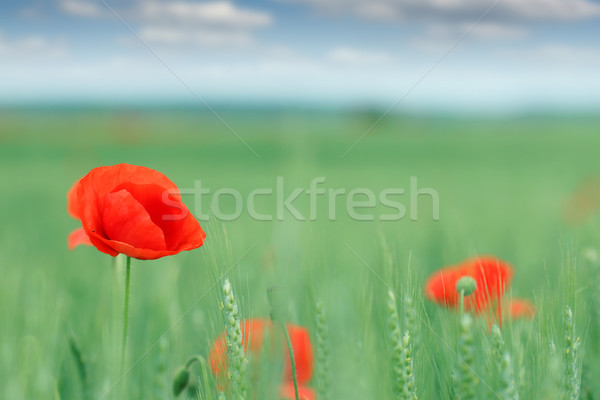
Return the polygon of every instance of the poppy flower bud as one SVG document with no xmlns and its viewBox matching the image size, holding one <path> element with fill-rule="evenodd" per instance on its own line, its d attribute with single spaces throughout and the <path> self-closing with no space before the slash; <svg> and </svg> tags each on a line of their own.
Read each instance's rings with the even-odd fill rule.
<svg viewBox="0 0 600 400">
<path fill-rule="evenodd" d="M 176 372 L 173 381 L 172 389 L 174 396 L 180 395 L 187 386 L 189 382 L 190 377 L 190 373 L 186 366 L 181 366 Z"/>
<path fill-rule="evenodd" d="M 464 276 L 457 281 L 456 286 L 456 291 L 459 293 L 463 292 L 465 296 L 468 296 L 472 294 L 477 288 L 477 284 L 475 280 L 470 276 Z"/>
</svg>

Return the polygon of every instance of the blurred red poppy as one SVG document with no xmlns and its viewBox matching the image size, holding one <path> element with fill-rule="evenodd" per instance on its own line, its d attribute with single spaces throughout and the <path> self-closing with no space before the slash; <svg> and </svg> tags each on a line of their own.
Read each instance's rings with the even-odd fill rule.
<svg viewBox="0 0 600 400">
<path fill-rule="evenodd" d="M 508 311 L 511 318 L 514 319 L 522 318 L 531 319 L 534 317 L 536 311 L 535 307 L 532 302 L 526 299 L 512 299 L 509 303 Z"/>
<path fill-rule="evenodd" d="M 581 180 L 571 195 L 566 201 L 563 212 L 563 217 L 566 222 L 572 225 L 576 225 L 583 224 L 596 214 L 600 208 L 600 176 L 589 176 Z"/>
<path fill-rule="evenodd" d="M 309 334 L 306 328 L 291 324 L 286 324 L 286 328 L 290 337 L 293 352 L 295 360 L 296 374 L 298 383 L 303 384 L 309 382 L 312 376 L 313 360 Z M 242 333 L 242 342 L 246 352 L 259 357 L 262 349 L 266 331 L 273 332 L 278 328 L 268 319 L 250 319 L 242 321 L 241 325 Z M 213 344 L 209 357 L 210 366 L 214 374 L 218 377 L 222 377 L 226 376 L 227 366 L 227 350 L 225 342 L 225 333 L 222 333 Z M 292 382 L 291 364 L 288 351 L 283 349 L 284 363 L 283 378 L 285 382 Z M 279 342 L 283 344 L 283 337 Z"/>
<path fill-rule="evenodd" d="M 492 303 L 497 302 L 501 299 L 512 277 L 513 271 L 511 266 L 505 262 L 493 257 L 486 256 L 467 260 L 458 265 L 441 269 L 430 276 L 427 280 L 425 286 L 426 297 L 430 300 L 442 305 L 453 308 L 459 305 L 460 297 L 456 290 L 456 284 L 459 279 L 465 276 L 471 276 L 477 283 L 477 291 L 465 299 L 465 309 L 480 313 L 488 310 Z"/>
<path fill-rule="evenodd" d="M 295 400 L 295 390 L 293 382 L 291 383 L 286 383 L 280 386 L 280 396 L 281 400 Z M 298 390 L 300 400 L 315 400 L 316 398 L 314 391 L 310 388 L 299 385 Z"/>
<path fill-rule="evenodd" d="M 83 230 L 90 243 L 102 252 L 115 256 L 121 253 L 137 259 L 155 259 L 200 247 L 203 243 L 206 235 L 197 221 L 182 202 L 177 186 L 160 172 L 144 167 L 125 164 L 95 168 L 77 182 L 68 193 L 68 211 L 71 216 L 81 221 Z M 86 243 L 82 231 L 75 231 L 69 237 L 68 243 L 70 248 Z"/>
</svg>

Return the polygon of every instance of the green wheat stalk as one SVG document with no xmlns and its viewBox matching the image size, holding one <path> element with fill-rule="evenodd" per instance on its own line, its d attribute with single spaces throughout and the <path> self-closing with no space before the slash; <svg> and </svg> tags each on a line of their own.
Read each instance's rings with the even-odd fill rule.
<svg viewBox="0 0 600 400">
<path fill-rule="evenodd" d="M 505 347 L 505 343 L 500 329 L 496 324 L 492 328 L 493 347 L 492 351 L 495 368 L 495 374 L 497 378 L 496 396 L 501 400 L 518 400 L 519 397 L 515 382 L 511 356 L 509 352 Z"/>
<path fill-rule="evenodd" d="M 400 322 L 397 309 L 396 297 L 393 291 L 389 289 L 387 305 L 389 316 L 389 327 L 392 347 L 391 351 L 392 359 L 393 386 L 392 386 L 394 398 L 400 400 L 417 400 L 416 388 L 413 370 L 412 348 L 410 340 L 410 335 L 408 329 L 403 336 L 400 326 Z"/>
<path fill-rule="evenodd" d="M 317 350 L 315 374 L 316 387 L 319 400 L 328 400 L 331 398 L 330 383 L 330 368 L 329 335 L 326 319 L 326 313 L 323 305 L 321 301 L 319 301 L 316 306 L 316 340 Z"/>
<path fill-rule="evenodd" d="M 417 325 L 415 324 L 416 318 L 416 313 L 413 302 L 413 298 L 408 292 L 404 298 L 403 311 L 403 323 L 404 331 L 415 332 Z"/>
<path fill-rule="evenodd" d="M 474 400 L 476 397 L 476 391 L 479 381 L 474 369 L 475 364 L 474 347 L 473 319 L 469 313 L 464 313 L 461 318 L 459 327 L 458 350 L 458 365 L 454 373 L 455 391 L 455 396 L 457 400 Z"/>
<path fill-rule="evenodd" d="M 242 339 L 242 334 L 238 307 L 230 282 L 226 279 L 223 285 L 223 312 L 226 323 L 226 344 L 228 352 L 228 370 L 231 392 L 234 399 L 239 400 L 245 400 L 247 395 L 247 361 L 245 355 Z"/>
<path fill-rule="evenodd" d="M 564 337 L 563 370 L 563 400 L 579 400 L 581 379 L 580 368 L 581 363 L 580 356 L 580 338 L 576 336 L 575 324 L 573 318 L 573 314 L 571 308 L 567 306 L 564 318 Z"/>
</svg>

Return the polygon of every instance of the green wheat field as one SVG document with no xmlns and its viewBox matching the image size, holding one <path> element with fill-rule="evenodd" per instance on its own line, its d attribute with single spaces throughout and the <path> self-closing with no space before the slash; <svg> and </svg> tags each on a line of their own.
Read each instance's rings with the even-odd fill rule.
<svg viewBox="0 0 600 400">
<path fill-rule="evenodd" d="M 174 372 L 192 355 L 207 357 L 213 342 L 227 325 L 222 308 L 224 279 L 230 279 L 241 318 L 269 318 L 268 287 L 278 286 L 285 320 L 309 328 L 316 361 L 311 385 L 320 400 L 409 399 L 454 399 L 600 399 L 600 244 L 600 216 L 592 211 L 575 224 L 569 221 L 569 201 L 582 182 L 599 174 L 600 118 L 592 116 L 531 115 L 515 117 L 469 117 L 434 115 L 389 115 L 348 152 L 344 154 L 379 119 L 379 112 L 326 112 L 270 110 L 222 110 L 221 115 L 258 157 L 210 112 L 190 110 L 73 110 L 7 110 L 0 112 L 0 399 L 171 399 Z M 309 220 L 299 221 L 286 211 L 277 219 L 275 195 L 256 197 L 256 211 L 274 215 L 273 221 L 257 221 L 243 211 L 238 218 L 199 220 L 208 237 L 200 249 L 153 261 L 133 260 L 126 374 L 120 368 L 125 258 L 113 258 L 87 246 L 68 251 L 65 237 L 80 224 L 66 213 L 66 194 L 71 185 L 94 167 L 123 162 L 160 170 L 181 188 L 194 188 L 197 182 L 214 192 L 223 188 L 235 188 L 245 199 L 254 188 L 275 188 L 281 176 L 286 197 L 296 188 L 308 188 L 313 178 L 324 177 L 324 190 L 367 188 L 378 194 L 387 188 L 403 188 L 407 192 L 396 199 L 407 207 L 407 215 L 398 221 L 382 221 L 380 216 L 395 211 L 383 205 L 357 211 L 358 215 L 374 214 L 373 220 L 353 219 L 346 211 L 346 195 L 335 198 L 336 218 L 329 218 L 330 197 L 320 195 L 314 208 L 305 194 L 293 204 Z M 500 335 L 480 317 L 469 328 L 456 312 L 425 300 L 422 284 L 433 271 L 478 255 L 492 255 L 511 263 L 515 274 L 507 295 L 532 300 L 537 310 L 535 318 L 503 322 Z M 210 373 L 197 364 L 192 367 L 190 383 L 179 399 L 218 399 L 217 385 Z M 417 179 L 419 188 L 433 188 L 439 195 L 439 221 L 435 217 L 432 196 L 418 196 L 418 211 L 410 203 L 411 176 Z M 232 215 L 237 211 L 231 196 L 223 196 L 216 206 L 221 214 Z M 278 378 L 248 383 L 252 394 L 256 385 L 278 386 Z M 195 213 L 198 197 L 183 195 L 184 202 Z M 199 205 L 202 213 L 211 214 L 210 195 Z M 405 330 L 409 335 L 410 347 L 403 348 Z"/>
</svg>

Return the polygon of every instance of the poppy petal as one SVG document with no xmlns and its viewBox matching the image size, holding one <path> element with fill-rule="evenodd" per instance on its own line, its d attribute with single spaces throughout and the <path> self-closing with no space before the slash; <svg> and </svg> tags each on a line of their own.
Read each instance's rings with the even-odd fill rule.
<svg viewBox="0 0 600 400">
<path fill-rule="evenodd" d="M 77 228 L 69 234 L 67 239 L 68 245 L 69 250 L 73 250 L 75 248 L 80 245 L 84 245 L 93 246 L 88 236 L 83 228 Z"/>
<path fill-rule="evenodd" d="M 305 383 L 310 381 L 313 369 L 313 359 L 309 334 L 306 328 L 288 323 L 286 326 L 292 346 L 295 362 L 296 375 L 298 383 Z M 288 382 L 293 380 L 291 369 L 291 363 L 289 359 L 289 353 L 286 349 L 285 354 L 285 365 L 284 369 L 285 373 L 285 378 Z"/>
<path fill-rule="evenodd" d="M 99 167 L 94 169 L 81 179 L 75 188 L 78 201 L 73 201 L 72 211 L 76 213 L 81 220 L 84 228 L 89 236 L 91 231 L 97 233 L 100 237 L 107 238 L 103 229 L 102 223 L 101 212 L 104 208 L 104 201 L 109 193 L 114 191 L 117 187 L 125 182 L 142 185 L 150 182 L 163 188 L 170 191 L 176 192 L 178 187 L 162 174 L 157 171 L 148 168 L 126 164 L 120 164 L 115 166 Z M 84 203 L 85 207 L 81 207 Z"/>
<path fill-rule="evenodd" d="M 79 181 L 70 188 L 67 194 L 67 210 L 70 216 L 76 219 L 79 219 L 79 209 L 80 205 L 79 203 L 79 199 L 77 195 L 77 188 Z"/>
<path fill-rule="evenodd" d="M 137 248 L 156 250 L 166 250 L 166 244 L 163 231 L 153 222 L 148 212 L 129 192 L 123 189 L 116 192 L 110 193 L 104 198 L 104 207 L 102 215 L 103 227 L 108 239 L 125 243 Z"/>
<path fill-rule="evenodd" d="M 526 299 L 512 299 L 509 304 L 509 311 L 511 319 L 516 319 L 520 318 L 531 319 L 535 316 L 536 309 L 532 302 Z"/>
<path fill-rule="evenodd" d="M 474 294 L 474 306 L 476 312 L 481 312 L 485 310 L 490 303 L 501 299 L 505 292 L 507 286 L 511 281 L 513 273 L 512 267 L 508 264 L 498 259 L 491 257 L 479 257 L 466 262 L 463 268 L 465 273 L 473 276 L 477 283 L 477 289 Z"/>
<path fill-rule="evenodd" d="M 280 396 L 281 400 L 295 400 L 295 388 L 293 383 L 287 383 L 280 386 Z M 303 386 L 299 384 L 298 390 L 299 400 L 312 400 L 316 399 L 314 391 L 310 388 Z"/>
<path fill-rule="evenodd" d="M 166 242 L 166 247 L 169 249 L 187 248 L 193 246 L 197 247 L 202 244 L 206 235 L 202 230 L 198 222 L 189 211 L 186 206 L 182 203 L 178 192 L 155 184 L 134 184 L 129 181 L 115 187 L 115 190 L 124 189 L 128 191 L 144 208 L 149 214 L 152 219 L 153 223 L 160 227 L 164 234 Z"/>
<path fill-rule="evenodd" d="M 425 292 L 428 299 L 435 302 L 452 308 L 458 304 L 459 298 L 456 289 L 456 284 L 460 277 L 460 271 L 452 268 L 446 268 L 437 272 L 428 278 L 425 285 Z"/>
</svg>

